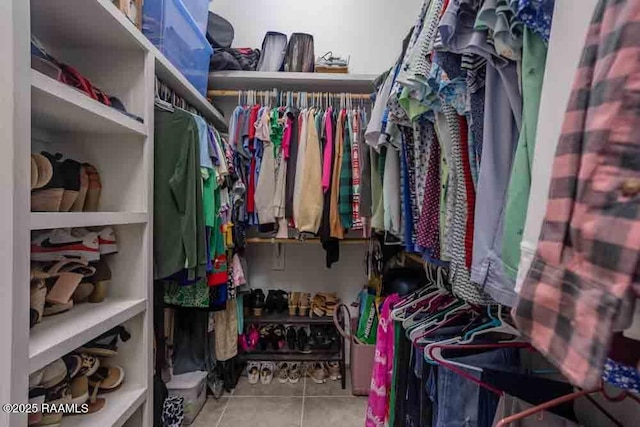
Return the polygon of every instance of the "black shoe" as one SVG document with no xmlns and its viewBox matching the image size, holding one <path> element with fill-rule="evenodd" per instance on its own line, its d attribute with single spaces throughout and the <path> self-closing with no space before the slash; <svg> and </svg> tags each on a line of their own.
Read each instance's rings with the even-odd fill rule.
<svg viewBox="0 0 640 427">
<path fill-rule="evenodd" d="M 297 335 L 295 328 L 293 326 L 289 326 L 287 329 L 286 340 L 287 338 L 287 343 L 289 350 L 294 350 L 296 349 L 296 345 Z"/>
<path fill-rule="evenodd" d="M 277 351 L 285 347 L 286 343 L 285 339 L 286 335 L 285 329 L 283 325 L 277 325 L 273 330 L 272 338 L 272 342 L 271 342 L 273 350 Z"/>
<path fill-rule="evenodd" d="M 265 307 L 265 311 L 270 314 L 275 314 L 277 311 L 277 291 L 273 290 L 269 290 L 266 298 Z"/>
<path fill-rule="evenodd" d="M 252 301 L 251 305 L 253 310 L 253 315 L 257 317 L 262 316 L 265 305 L 265 295 L 261 289 L 255 289 L 252 294 Z"/>
<path fill-rule="evenodd" d="M 339 348 L 340 336 L 336 329 L 332 326 L 327 326 L 326 333 L 326 335 L 329 341 L 329 347 L 332 349 L 337 349 Z"/>
<path fill-rule="evenodd" d="M 275 308 L 276 312 L 280 314 L 287 313 L 289 304 L 288 299 L 288 293 L 282 290 L 279 290 L 275 292 Z"/>
<path fill-rule="evenodd" d="M 298 349 L 303 353 L 310 353 L 311 349 L 310 348 L 309 342 L 309 338 L 305 328 L 301 327 L 298 331 L 297 337 L 297 341 Z"/>
</svg>

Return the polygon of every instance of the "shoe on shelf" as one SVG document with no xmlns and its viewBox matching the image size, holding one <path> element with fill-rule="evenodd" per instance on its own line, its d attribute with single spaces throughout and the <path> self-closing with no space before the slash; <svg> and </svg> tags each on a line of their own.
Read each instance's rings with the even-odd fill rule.
<svg viewBox="0 0 640 427">
<path fill-rule="evenodd" d="M 119 366 L 100 366 L 93 375 L 88 378 L 90 386 L 98 389 L 97 393 L 105 393 L 117 390 L 122 384 L 125 378 L 125 372 L 123 368 Z"/>
<path fill-rule="evenodd" d="M 74 236 L 69 229 L 55 229 L 37 235 L 31 242 L 31 261 L 50 262 L 59 261 L 61 257 L 83 258 L 89 261 L 96 261 L 100 260 L 99 243 L 98 233 L 89 233 L 82 237 Z"/>
<path fill-rule="evenodd" d="M 264 362 L 261 364 L 260 371 L 260 379 L 261 383 L 265 385 L 270 384 L 273 378 L 274 373 L 275 369 L 275 364 L 272 362 Z"/>
<path fill-rule="evenodd" d="M 305 328 L 301 327 L 298 331 L 297 336 L 297 342 L 298 350 L 306 354 L 310 353 L 311 351 L 309 344 L 309 337 Z"/>
<path fill-rule="evenodd" d="M 101 258 L 95 265 L 96 273 L 92 276 L 91 281 L 93 285 L 93 289 L 88 299 L 90 303 L 98 303 L 103 302 L 107 294 L 107 289 L 111 280 L 112 274 L 108 264 L 105 259 Z"/>
<path fill-rule="evenodd" d="M 48 365 L 44 368 L 40 385 L 46 389 L 50 389 L 60 383 L 66 378 L 67 374 L 67 369 L 66 365 L 62 359 L 58 359 Z"/>
<path fill-rule="evenodd" d="M 289 364 L 286 362 L 280 362 L 278 365 L 276 373 L 276 377 L 279 383 L 285 383 L 288 381 L 289 375 Z"/>
<path fill-rule="evenodd" d="M 271 343 L 273 350 L 276 351 L 283 349 L 286 345 L 286 334 L 285 329 L 283 325 L 278 325 L 273 328 Z"/>
<path fill-rule="evenodd" d="M 310 298 L 310 294 L 308 293 L 301 293 L 300 295 L 299 304 L 298 309 L 299 307 L 299 315 L 303 317 L 305 317 L 309 314 Z"/>
<path fill-rule="evenodd" d="M 69 381 L 65 379 L 63 381 L 54 386 L 45 389 L 45 397 L 44 402 L 50 405 L 62 405 L 71 403 L 71 394 Z M 59 426 L 62 420 L 63 414 L 62 412 L 47 412 L 42 414 L 41 421 L 36 425 L 41 426 Z"/>
<path fill-rule="evenodd" d="M 117 355 L 117 349 L 118 341 L 121 340 L 124 342 L 128 341 L 132 337 L 125 328 L 126 327 L 120 325 L 115 327 L 99 336 L 78 349 L 77 352 L 81 353 L 85 353 L 96 356 L 103 357 L 112 357 Z"/>
<path fill-rule="evenodd" d="M 32 167 L 32 173 L 31 175 L 32 179 L 31 190 L 38 189 L 43 187 L 50 182 L 53 176 L 53 167 L 49 159 L 43 155 L 38 153 L 31 153 Z M 34 176 L 35 178 L 35 182 L 33 182 Z"/>
<path fill-rule="evenodd" d="M 297 336 L 295 327 L 291 326 L 289 326 L 286 331 L 286 335 L 287 345 L 290 351 L 291 350 L 295 350 L 296 348 L 296 344 Z"/>
<path fill-rule="evenodd" d="M 64 192 L 60 206 L 60 212 L 69 212 L 79 196 L 81 188 L 81 174 L 82 164 L 72 159 L 67 159 L 62 162 L 61 168 L 62 168 Z M 56 156 L 60 156 L 60 154 L 56 154 Z"/>
<path fill-rule="evenodd" d="M 97 234 L 98 236 L 99 252 L 101 256 L 118 252 L 116 236 L 114 229 L 110 226 L 99 228 L 93 228 L 89 230 L 85 228 L 75 228 L 71 230 L 71 234 L 77 237 L 84 237 L 89 234 Z"/>
<path fill-rule="evenodd" d="M 83 165 L 88 176 L 89 183 L 84 204 L 83 211 L 88 212 L 94 212 L 98 211 L 99 204 L 102 186 L 100 176 L 96 168 L 92 164 L 85 163 Z"/>
<path fill-rule="evenodd" d="M 264 308 L 267 314 L 275 314 L 277 310 L 277 298 L 276 291 L 274 290 L 269 290 L 266 299 Z"/>
<path fill-rule="evenodd" d="M 62 164 L 56 156 L 46 152 L 39 154 L 32 154 L 32 158 L 36 163 L 38 170 L 38 181 L 34 189 L 31 193 L 31 211 L 36 212 L 59 212 L 64 193 L 64 185 L 65 181 L 62 169 Z"/>
<path fill-rule="evenodd" d="M 340 363 L 335 361 L 331 361 L 326 364 L 327 369 L 329 377 L 331 380 L 336 381 L 342 378 L 341 373 L 340 367 Z"/>
<path fill-rule="evenodd" d="M 253 314 L 256 318 L 262 316 L 265 305 L 265 297 L 264 292 L 260 289 L 255 289 L 252 293 L 252 301 L 251 305 L 253 309 Z"/>
<path fill-rule="evenodd" d="M 298 383 L 302 375 L 300 364 L 299 362 L 293 362 L 289 364 L 288 381 L 293 384 Z"/>
<path fill-rule="evenodd" d="M 77 376 L 85 376 L 89 377 L 96 373 L 100 366 L 100 359 L 92 355 L 85 353 L 80 353 L 77 355 L 81 360 L 81 364 L 80 369 Z"/>
<path fill-rule="evenodd" d="M 323 362 L 314 362 L 311 366 L 308 372 L 311 379 L 317 384 L 321 384 L 326 382 L 327 373 Z"/>
<path fill-rule="evenodd" d="M 247 367 L 247 371 L 248 381 L 251 384 L 257 384 L 260 379 L 260 363 L 258 362 L 249 362 Z"/>
<path fill-rule="evenodd" d="M 45 389 L 41 387 L 37 387 L 31 388 L 30 386 L 28 395 L 28 399 L 29 404 L 39 407 L 45 402 Z M 39 409 L 37 412 L 31 412 L 28 416 L 28 425 L 33 426 L 39 424 L 42 420 L 42 413 Z"/>
<path fill-rule="evenodd" d="M 82 358 L 78 355 L 68 354 L 62 357 L 62 358 L 67 368 L 67 378 L 72 379 L 79 375 L 80 371 L 82 367 Z"/>
<path fill-rule="evenodd" d="M 297 310 L 300 300 L 300 292 L 291 292 L 289 295 L 289 303 L 288 307 L 290 316 L 296 316 L 297 312 Z"/>
<path fill-rule="evenodd" d="M 289 299 L 287 292 L 283 290 L 276 290 L 275 293 L 275 313 L 282 314 L 286 313 L 289 305 L 288 299 Z"/>
<path fill-rule="evenodd" d="M 85 165 L 81 165 L 80 170 L 80 183 L 78 195 L 75 201 L 72 205 L 70 210 L 73 212 L 81 212 L 84 210 L 84 206 L 89 186 L 89 177 Z"/>
<path fill-rule="evenodd" d="M 71 381 L 70 387 L 71 399 L 70 403 L 72 404 L 81 405 L 85 403 L 89 400 L 89 381 L 88 377 L 84 376 L 78 376 Z"/>
</svg>

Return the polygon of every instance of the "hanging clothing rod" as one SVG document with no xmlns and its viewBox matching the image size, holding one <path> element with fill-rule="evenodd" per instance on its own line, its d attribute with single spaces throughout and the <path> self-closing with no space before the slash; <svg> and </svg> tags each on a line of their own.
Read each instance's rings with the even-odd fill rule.
<svg viewBox="0 0 640 427">
<path fill-rule="evenodd" d="M 226 90 L 210 90 L 206 93 L 209 98 L 218 97 L 236 97 L 242 94 L 243 95 L 250 91 Z M 351 99 L 358 100 L 371 100 L 371 94 L 355 93 L 349 93 Z M 282 91 L 285 92 L 293 92 L 293 97 L 298 99 L 298 94 L 299 92 L 311 94 L 317 93 L 319 94 L 326 95 L 326 92 L 316 92 L 294 91 Z M 271 91 L 253 91 L 259 93 L 271 94 Z M 338 96 L 342 93 L 333 93 L 329 92 L 329 94 L 334 96 Z"/>
</svg>

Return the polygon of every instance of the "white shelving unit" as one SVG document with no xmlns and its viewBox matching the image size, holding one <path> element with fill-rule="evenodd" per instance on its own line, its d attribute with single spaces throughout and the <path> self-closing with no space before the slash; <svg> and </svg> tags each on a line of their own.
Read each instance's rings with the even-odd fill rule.
<svg viewBox="0 0 640 427">
<path fill-rule="evenodd" d="M 0 267 L 4 273 L 0 303 L 0 389 L 0 402 L 27 403 L 29 374 L 77 348 L 115 326 L 124 324 L 132 338 L 119 346 L 118 355 L 108 361 L 124 367 L 126 378 L 122 388 L 105 396 L 108 405 L 97 413 L 87 416 L 64 417 L 61 427 L 152 426 L 153 328 L 152 324 L 153 278 L 152 259 L 154 74 L 161 79 L 222 131 L 227 131 L 224 118 L 178 71 L 109 0 L 10 0 L 0 3 L 0 49 L 6 56 L 0 67 L 0 89 L 5 93 L 0 109 Z M 46 318 L 29 329 L 30 236 L 53 228 L 112 226 L 117 234 L 118 252 L 107 258 L 112 274 L 107 300 L 98 304 L 78 304 L 68 312 Z M 101 177 L 102 192 L 99 212 L 48 213 L 30 213 L 30 151 L 62 152 L 65 156 L 96 165 Z M 98 87 L 121 100 L 129 112 L 143 119 L 142 123 L 32 69 L 30 59 L 30 34 L 35 35 L 51 54 L 63 62 L 74 66 Z M 0 413 L 0 426 L 26 426 L 26 415 Z"/>
</svg>

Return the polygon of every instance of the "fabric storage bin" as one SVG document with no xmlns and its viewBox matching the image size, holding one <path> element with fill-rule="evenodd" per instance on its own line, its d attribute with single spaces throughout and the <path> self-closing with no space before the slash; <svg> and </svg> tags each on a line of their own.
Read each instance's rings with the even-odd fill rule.
<svg viewBox="0 0 640 427">
<path fill-rule="evenodd" d="M 200 31 L 204 35 L 206 35 L 208 19 L 208 15 L 210 0 L 183 0 L 184 5 L 196 23 Z"/>
<path fill-rule="evenodd" d="M 371 376 L 373 368 L 375 353 L 375 345 L 369 345 L 364 343 L 357 338 L 355 332 L 358 323 L 356 318 L 352 321 L 349 308 L 345 304 L 340 304 L 334 313 L 333 320 L 338 331 L 344 338 L 350 342 L 350 367 L 352 394 L 356 396 L 368 396 L 371 383 Z M 351 333 L 347 333 L 338 320 L 340 311 L 345 320 L 344 324 L 350 326 Z"/>
<path fill-rule="evenodd" d="M 202 95 L 206 96 L 209 64 L 213 51 L 204 34 L 200 32 L 196 23 L 180 0 L 145 0 L 143 8 L 143 33 L 193 85 Z"/>
<path fill-rule="evenodd" d="M 197 371 L 188 373 L 173 376 L 171 381 L 166 384 L 168 390 L 169 396 L 182 396 L 184 399 L 184 424 L 192 424 L 201 410 L 205 403 L 207 394 L 207 372 L 201 371 Z"/>
</svg>

